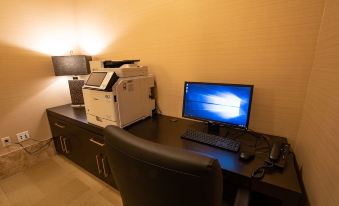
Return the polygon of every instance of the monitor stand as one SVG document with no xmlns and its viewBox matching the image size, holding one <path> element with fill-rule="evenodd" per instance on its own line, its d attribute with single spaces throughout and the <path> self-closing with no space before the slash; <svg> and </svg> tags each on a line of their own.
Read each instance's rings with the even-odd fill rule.
<svg viewBox="0 0 339 206">
<path fill-rule="evenodd" d="M 208 133 L 214 134 L 215 135 L 219 135 L 220 129 L 220 125 L 217 123 L 212 122 L 208 122 Z"/>
</svg>

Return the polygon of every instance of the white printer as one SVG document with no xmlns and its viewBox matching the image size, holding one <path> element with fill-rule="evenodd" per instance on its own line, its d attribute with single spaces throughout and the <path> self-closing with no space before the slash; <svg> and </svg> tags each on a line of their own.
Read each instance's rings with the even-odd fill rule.
<svg viewBox="0 0 339 206">
<path fill-rule="evenodd" d="M 152 116 L 152 112 L 155 108 L 155 102 L 153 92 L 154 84 L 154 80 L 153 76 L 148 74 L 147 67 L 134 64 L 124 64 L 118 68 L 104 68 L 103 66 L 99 68 L 93 68 L 91 73 L 83 88 L 83 93 L 86 113 L 88 122 L 105 128 L 108 125 L 115 125 L 122 128 L 147 117 Z M 100 65 L 100 61 L 92 63 L 91 65 Z"/>
</svg>

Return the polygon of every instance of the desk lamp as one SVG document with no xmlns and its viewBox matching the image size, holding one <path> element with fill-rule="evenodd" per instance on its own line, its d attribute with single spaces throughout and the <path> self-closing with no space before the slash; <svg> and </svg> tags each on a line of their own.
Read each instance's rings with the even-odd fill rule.
<svg viewBox="0 0 339 206">
<path fill-rule="evenodd" d="M 84 85 L 84 80 L 80 80 L 77 75 L 85 75 L 90 74 L 90 68 L 89 63 L 89 61 L 93 60 L 91 56 L 79 55 L 72 55 L 70 56 L 52 56 L 52 60 L 55 74 L 57 76 L 62 76 L 73 75 L 73 79 L 68 81 L 71 99 L 72 103 L 71 107 L 79 107 L 84 106 L 84 102 L 82 90 L 82 86 Z"/>
</svg>

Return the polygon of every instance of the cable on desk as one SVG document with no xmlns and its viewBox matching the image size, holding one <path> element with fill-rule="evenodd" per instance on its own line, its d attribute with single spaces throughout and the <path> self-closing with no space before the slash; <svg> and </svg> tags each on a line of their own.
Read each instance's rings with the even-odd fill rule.
<svg viewBox="0 0 339 206">
<path fill-rule="evenodd" d="M 266 163 L 265 161 L 264 165 L 257 168 L 252 172 L 251 177 L 256 179 L 260 179 L 264 177 L 265 173 L 265 170 L 268 169 L 272 168 L 274 167 L 274 163 Z"/>
<path fill-rule="evenodd" d="M 285 166 L 287 160 L 288 162 L 288 156 L 291 155 L 293 159 L 294 157 L 295 159 L 294 154 L 290 149 L 290 145 L 289 144 L 285 144 L 281 149 L 280 153 L 281 156 L 279 161 L 278 162 L 270 161 L 265 160 L 264 165 L 259 167 L 254 170 L 251 176 L 253 178 L 262 179 L 265 174 L 265 170 L 269 169 L 267 168 L 283 169 Z"/>
<path fill-rule="evenodd" d="M 159 106 L 158 101 L 155 94 L 156 93 L 154 90 L 154 94 L 153 98 L 155 102 L 155 109 L 156 113 L 157 113 L 161 115 L 162 113 L 162 112 Z M 154 88 L 157 88 L 157 83 L 158 82 L 154 81 Z"/>
<path fill-rule="evenodd" d="M 269 142 L 265 136 L 260 134 L 254 133 L 256 132 L 252 130 L 248 130 L 248 134 L 249 134 L 257 138 L 262 139 L 265 141 L 269 149 L 271 150 L 271 146 Z"/>
<path fill-rule="evenodd" d="M 234 137 L 231 137 L 235 139 L 240 137 L 247 133 L 246 129 L 245 131 L 242 131 L 241 133 Z"/>
<path fill-rule="evenodd" d="M 162 112 L 156 100 L 155 103 L 155 108 L 157 112 L 157 113 L 161 115 L 162 113 Z"/>
<path fill-rule="evenodd" d="M 255 148 L 256 154 L 268 154 L 270 152 L 269 147 L 268 149 L 266 145 L 265 147 L 261 147 L 257 148 L 259 147 Z M 263 151 L 260 151 L 264 149 L 267 149 Z"/>
<path fill-rule="evenodd" d="M 269 142 L 265 136 L 264 135 L 256 134 L 255 131 L 251 130 L 247 129 L 249 130 L 243 130 L 234 137 L 229 137 L 230 138 L 235 139 L 242 142 L 240 143 L 246 146 L 255 148 L 255 151 L 268 148 L 268 153 L 271 149 L 271 146 Z M 239 139 L 238 138 L 246 134 L 247 134 L 248 134 L 256 138 L 255 141 L 254 145 L 250 145 L 243 142 Z M 258 140 L 259 139 L 263 139 L 267 145 L 267 147 L 263 148 L 257 148 Z M 225 136 L 226 136 L 227 138 L 229 133 L 228 131 Z M 265 152 L 260 152 L 263 153 L 267 153 Z"/>
</svg>

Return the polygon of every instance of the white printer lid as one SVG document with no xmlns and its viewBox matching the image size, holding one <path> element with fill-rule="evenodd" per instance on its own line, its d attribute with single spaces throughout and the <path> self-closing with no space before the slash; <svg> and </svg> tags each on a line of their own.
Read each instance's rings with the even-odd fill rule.
<svg viewBox="0 0 339 206">
<path fill-rule="evenodd" d="M 143 76 L 147 76 L 148 74 L 148 70 L 147 66 L 142 66 L 135 64 L 125 64 L 118 68 L 104 68 L 103 61 L 90 61 L 90 67 L 92 72 L 97 71 L 106 71 L 115 72 L 118 76 L 122 78 L 126 77 Z"/>
</svg>

